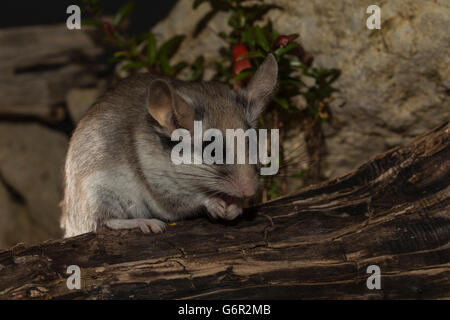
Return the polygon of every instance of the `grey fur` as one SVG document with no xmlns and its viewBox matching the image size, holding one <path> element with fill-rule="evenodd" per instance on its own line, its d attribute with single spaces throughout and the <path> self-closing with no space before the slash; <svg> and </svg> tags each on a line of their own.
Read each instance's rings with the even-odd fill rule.
<svg viewBox="0 0 450 320">
<path fill-rule="evenodd" d="M 274 56 L 269 56 L 264 64 L 266 71 L 259 74 L 263 88 L 253 84 L 253 93 L 242 90 L 236 94 L 223 84 L 211 82 L 186 82 L 148 74 L 140 74 L 121 81 L 117 86 L 104 94 L 91 108 L 80 122 L 71 139 L 65 165 L 63 212 L 61 223 L 67 237 L 93 231 L 104 225 L 114 229 L 138 227 L 145 231 L 161 232 L 164 228 L 163 222 L 175 221 L 198 214 L 204 206 L 213 216 L 233 220 L 242 210 L 238 203 L 241 197 L 236 188 L 236 181 L 243 178 L 256 185 L 258 179 L 253 165 L 174 165 L 170 158 L 170 135 L 151 117 L 147 107 L 152 93 L 148 90 L 156 79 L 163 80 L 168 83 L 176 96 L 184 101 L 192 108 L 195 120 L 203 120 L 204 129 L 215 128 L 222 130 L 229 128 L 248 128 L 263 108 L 276 83 L 277 68 Z M 251 96 L 264 97 L 262 101 L 248 101 Z M 268 82 L 263 80 L 268 77 L 273 78 Z"/>
</svg>

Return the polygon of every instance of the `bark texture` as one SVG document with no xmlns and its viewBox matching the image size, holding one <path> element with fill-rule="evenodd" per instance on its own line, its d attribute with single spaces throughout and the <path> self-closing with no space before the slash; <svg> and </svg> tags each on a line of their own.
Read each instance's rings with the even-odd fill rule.
<svg viewBox="0 0 450 320">
<path fill-rule="evenodd" d="M 445 124 L 401 147 L 395 148 L 378 156 L 345 176 L 303 189 L 299 193 L 249 209 L 242 218 L 227 225 L 198 219 L 176 223 L 161 235 L 145 235 L 136 230 L 128 231 L 111 231 L 105 229 L 65 240 L 54 240 L 31 247 L 20 245 L 0 253 L 0 298 L 5 299 L 191 299 L 326 299 L 330 298 L 371 299 L 450 299 L 450 293 L 450 160 L 450 124 Z M 65 272 L 70 264 L 81 267 L 81 290 L 69 290 L 65 284 L 69 275 Z M 369 290 L 366 284 L 370 264 L 381 268 L 381 290 Z"/>
</svg>

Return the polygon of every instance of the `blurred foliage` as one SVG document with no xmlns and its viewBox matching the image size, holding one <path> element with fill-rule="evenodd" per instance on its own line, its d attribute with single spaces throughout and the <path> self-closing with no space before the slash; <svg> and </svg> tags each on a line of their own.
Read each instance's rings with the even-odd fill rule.
<svg viewBox="0 0 450 320">
<path fill-rule="evenodd" d="M 158 45 L 155 36 L 151 31 L 145 33 L 132 35 L 127 34 L 125 25 L 135 6 L 134 2 L 129 2 L 122 6 L 115 15 L 112 21 L 108 21 L 103 16 L 102 10 L 99 4 L 101 0 L 83 0 L 84 7 L 91 17 L 91 19 L 83 21 L 83 24 L 97 27 L 104 35 L 103 40 L 113 47 L 114 52 L 111 60 L 120 64 L 121 70 L 125 70 L 131 73 L 144 69 L 149 71 L 174 77 L 178 76 L 180 72 L 186 68 L 189 68 L 189 80 L 198 80 L 202 78 L 203 74 L 203 58 L 199 58 L 191 65 L 184 61 L 172 64 L 171 59 L 179 49 L 181 42 L 185 39 L 185 35 L 177 35 Z"/>
<path fill-rule="evenodd" d="M 208 22 L 220 11 L 229 13 L 228 24 L 231 29 L 228 33 L 220 32 L 219 36 L 224 40 L 227 46 L 221 49 L 221 58 L 215 62 L 216 72 L 214 79 L 231 85 L 236 89 L 247 82 L 269 53 L 275 54 L 279 67 L 279 86 L 271 104 L 260 120 L 261 126 L 269 128 L 278 128 L 292 126 L 298 126 L 305 131 L 311 131 L 307 136 L 313 135 L 322 136 L 321 123 L 331 120 L 331 111 L 328 104 L 332 101 L 332 95 L 335 90 L 332 86 L 333 82 L 339 77 L 340 71 L 336 69 L 316 68 L 312 66 L 313 58 L 308 54 L 297 40 L 299 34 L 280 34 L 273 26 L 272 22 L 264 17 L 270 10 L 283 10 L 278 6 L 265 3 L 261 0 L 248 1 L 244 0 L 196 0 L 193 4 L 194 9 L 205 2 L 209 3 L 211 9 L 204 16 L 197 25 L 195 35 L 198 35 Z M 280 151 L 280 171 L 278 175 L 264 177 L 264 191 L 263 200 L 275 198 L 285 193 L 290 179 L 305 179 L 305 170 L 297 171 L 300 164 L 305 159 L 287 159 L 282 147 Z M 307 104 L 301 109 L 295 101 L 300 95 Z M 319 145 L 313 145 L 312 140 L 318 139 L 311 139 L 305 143 L 312 149 L 324 147 Z M 312 80 L 306 82 L 307 77 Z M 295 157 L 294 153 L 291 158 Z"/>
<path fill-rule="evenodd" d="M 193 5 L 194 10 L 204 3 L 209 3 L 210 9 L 197 23 L 193 36 L 198 36 L 219 11 L 229 13 L 228 24 L 232 31 L 227 33 L 222 31 L 218 34 L 226 44 L 218 53 L 219 58 L 215 62 L 215 75 L 212 79 L 226 83 L 235 89 L 246 84 L 269 53 L 275 54 L 279 67 L 279 86 L 273 100 L 260 120 L 260 125 L 269 128 L 296 126 L 306 131 L 305 137 L 323 136 L 321 124 L 330 120 L 332 115 L 329 106 L 334 91 L 333 82 L 341 75 L 339 70 L 312 67 L 313 59 L 304 49 L 298 40 L 298 34 L 280 34 L 265 15 L 272 10 L 283 10 L 278 6 L 266 3 L 262 0 L 194 0 Z M 129 2 L 119 9 L 112 22 L 108 22 L 103 18 L 99 0 L 84 0 L 84 5 L 93 18 L 85 23 L 103 30 L 106 39 L 114 48 L 113 61 L 120 62 L 121 69 L 132 73 L 144 69 L 153 72 L 175 77 L 186 68 L 185 77 L 189 80 L 204 80 L 205 61 L 201 55 L 191 63 L 181 61 L 175 64 L 170 63 L 172 58 L 178 50 L 185 36 L 180 34 L 158 45 L 154 35 L 151 31 L 138 35 L 126 35 L 124 25 L 134 7 L 134 2 Z M 264 190 L 263 201 L 277 197 L 286 192 L 287 179 L 305 179 L 305 170 L 291 172 L 289 167 L 298 167 L 298 163 L 283 165 L 288 161 L 281 147 L 280 158 L 280 175 L 264 177 Z M 316 143 L 321 139 L 304 139 L 308 151 L 323 147 Z M 302 96 L 306 106 L 299 107 L 295 100 Z"/>
</svg>

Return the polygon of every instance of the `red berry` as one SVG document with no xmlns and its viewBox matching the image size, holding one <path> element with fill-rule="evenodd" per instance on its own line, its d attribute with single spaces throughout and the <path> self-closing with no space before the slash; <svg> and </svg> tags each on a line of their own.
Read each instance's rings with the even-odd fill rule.
<svg viewBox="0 0 450 320">
<path fill-rule="evenodd" d="M 249 59 L 244 59 L 237 61 L 237 59 L 248 52 L 247 48 L 242 44 L 237 44 L 232 47 L 233 65 L 233 72 L 234 76 L 237 76 L 240 72 L 244 70 L 244 69 L 251 68 L 252 66 Z M 234 89 L 237 90 L 241 83 L 239 82 L 235 82 L 234 85 Z"/>
<path fill-rule="evenodd" d="M 289 36 L 283 35 L 281 36 L 279 36 L 276 42 L 278 46 L 283 47 L 287 46 L 290 42 L 290 40 Z"/>
<path fill-rule="evenodd" d="M 240 57 L 242 55 L 248 52 L 247 47 L 246 49 L 245 45 L 238 43 L 240 44 L 237 44 L 232 47 L 232 51 L 233 61 L 234 61 Z"/>
<path fill-rule="evenodd" d="M 251 63 L 250 63 L 249 59 L 244 59 L 237 61 L 240 57 L 248 52 L 247 48 L 242 44 L 237 44 L 232 47 L 233 63 L 233 71 L 234 75 L 237 75 L 243 70 L 251 67 Z"/>
<path fill-rule="evenodd" d="M 103 24 L 103 28 L 106 34 L 110 37 L 114 37 L 113 34 L 113 29 L 111 25 L 107 22 L 104 22 Z"/>
<path fill-rule="evenodd" d="M 235 61 L 233 65 L 233 71 L 234 75 L 238 75 L 240 72 L 244 70 L 244 69 L 251 68 L 251 65 L 249 60 L 247 59 L 246 59 L 239 61 Z"/>
</svg>

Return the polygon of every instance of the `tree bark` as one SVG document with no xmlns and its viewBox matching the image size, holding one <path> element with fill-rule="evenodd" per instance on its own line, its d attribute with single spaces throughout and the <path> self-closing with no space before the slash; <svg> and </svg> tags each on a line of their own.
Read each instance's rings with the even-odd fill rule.
<svg viewBox="0 0 450 320">
<path fill-rule="evenodd" d="M 68 239 L 53 240 L 31 247 L 19 245 L 0 253 L 0 299 L 38 299 L 242 299 L 421 299 L 450 299 L 450 188 L 450 126 L 445 124 L 402 147 L 398 147 L 378 156 L 345 176 L 304 189 L 294 195 L 269 202 L 247 210 L 242 218 L 229 224 L 213 223 L 204 218 L 178 222 L 161 235 L 146 235 L 137 230 L 125 231 L 112 231 L 104 229 Z M 69 290 L 66 285 L 68 265 L 78 265 L 81 270 L 81 289 Z M 379 266 L 381 273 L 381 289 L 369 289 L 367 268 L 371 265 Z"/>
</svg>

